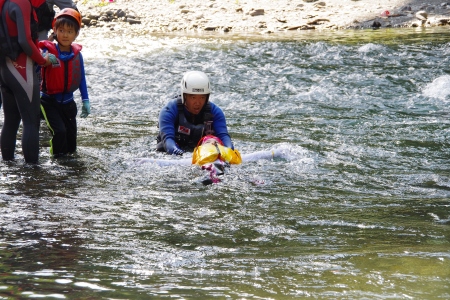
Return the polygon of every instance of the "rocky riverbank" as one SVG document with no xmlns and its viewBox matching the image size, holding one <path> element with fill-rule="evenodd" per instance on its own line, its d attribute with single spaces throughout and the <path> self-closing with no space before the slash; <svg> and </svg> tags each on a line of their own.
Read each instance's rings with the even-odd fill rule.
<svg viewBox="0 0 450 300">
<path fill-rule="evenodd" d="M 450 22 L 450 2 L 439 0 L 413 0 L 409 1 L 401 0 L 282 0 L 206 0 L 202 1 L 182 0 L 83 0 L 76 3 L 83 16 L 84 30 L 115 34 L 131 33 L 141 35 L 163 32 L 201 32 L 205 31 L 228 32 L 246 32 L 270 34 L 281 32 L 300 30 L 330 30 L 376 28 L 393 27 L 415 27 L 448 26 Z"/>
</svg>

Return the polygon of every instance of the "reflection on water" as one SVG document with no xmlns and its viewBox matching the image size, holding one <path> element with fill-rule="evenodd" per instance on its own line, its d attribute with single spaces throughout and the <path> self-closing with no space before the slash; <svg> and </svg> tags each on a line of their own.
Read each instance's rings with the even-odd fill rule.
<svg viewBox="0 0 450 300">
<path fill-rule="evenodd" d="M 148 297 L 270 299 L 307 298 L 417 298 L 424 299 L 449 298 L 450 184 L 448 55 L 450 51 L 447 31 L 438 29 L 412 30 L 345 31 L 333 33 L 300 33 L 282 36 L 228 35 L 134 37 L 126 40 L 86 35 L 80 39 L 85 57 L 93 114 L 79 121 L 79 150 L 76 156 L 60 160 L 50 159 L 48 152 L 48 133 L 42 128 L 41 164 L 36 167 L 24 167 L 19 144 L 16 162 L 0 163 L 0 297 L 11 299 L 22 297 L 144 299 Z M 158 111 L 177 90 L 183 72 L 199 68 L 210 75 L 213 89 L 212 100 L 224 109 L 236 148 L 244 154 L 265 150 L 283 149 L 283 156 L 272 160 L 249 161 L 231 168 L 221 184 L 207 186 L 201 185 L 202 171 L 191 165 L 160 166 L 154 163 L 136 163 L 136 158 L 175 159 L 154 151 Z"/>
</svg>

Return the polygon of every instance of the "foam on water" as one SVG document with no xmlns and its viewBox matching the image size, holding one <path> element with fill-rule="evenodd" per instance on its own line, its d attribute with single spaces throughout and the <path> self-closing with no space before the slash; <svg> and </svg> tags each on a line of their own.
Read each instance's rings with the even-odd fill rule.
<svg viewBox="0 0 450 300">
<path fill-rule="evenodd" d="M 357 51 L 363 53 L 380 53 L 385 51 L 388 49 L 384 46 L 379 44 L 369 43 L 367 43 L 358 48 Z"/>
<path fill-rule="evenodd" d="M 428 97 L 437 98 L 447 103 L 450 102 L 450 75 L 446 75 L 438 77 L 424 87 L 422 92 L 424 96 Z"/>
<path fill-rule="evenodd" d="M 0 263 L 7 279 L 2 285 L 10 292 L 31 290 L 39 296 L 55 293 L 81 299 L 93 295 L 119 299 L 168 297 L 177 298 L 293 298 L 306 295 L 312 298 L 396 298 L 403 295 L 413 298 L 448 298 L 449 260 L 448 200 L 450 196 L 449 158 L 448 77 L 446 68 L 448 52 L 448 29 L 439 36 L 419 33 L 414 43 L 395 39 L 386 31 L 355 31 L 352 41 L 336 42 L 334 33 L 327 41 L 303 40 L 297 32 L 288 40 L 253 40 L 222 42 L 219 38 L 209 39 L 155 37 L 118 39 L 94 37 L 83 41 L 92 115 L 85 119 L 78 118 L 78 155 L 64 159 L 52 159 L 48 153 L 48 135 L 43 141 L 41 151 L 42 164 L 35 168 L 24 168 L 18 138 L 17 161 L 0 164 Z M 202 69 L 210 75 L 213 93 L 210 98 L 223 109 L 235 148 L 252 159 L 230 167 L 220 184 L 201 185 L 202 169 L 190 164 L 190 154 L 177 158 L 155 151 L 158 113 L 171 96 L 178 92 L 181 75 L 189 69 Z M 186 161 L 185 165 L 160 165 L 156 163 L 134 163 L 140 159 L 158 161 Z M 39 270 L 54 270 L 44 280 L 36 275 Z M 68 284 L 59 284 L 63 278 L 71 278 Z"/>
</svg>

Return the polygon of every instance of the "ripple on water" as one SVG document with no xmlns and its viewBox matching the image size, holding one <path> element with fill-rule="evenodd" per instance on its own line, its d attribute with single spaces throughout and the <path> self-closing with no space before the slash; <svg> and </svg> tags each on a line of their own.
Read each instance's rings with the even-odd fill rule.
<svg viewBox="0 0 450 300">
<path fill-rule="evenodd" d="M 441 33 L 408 31 L 403 34 L 381 31 L 337 33 L 325 39 L 318 32 L 305 38 L 301 32 L 282 39 L 246 37 L 240 40 L 211 37 L 166 36 L 122 39 L 87 37 L 82 41 L 93 113 L 87 119 L 79 119 L 78 154 L 65 160 L 52 160 L 48 153 L 48 135 L 41 149 L 42 164 L 37 168 L 23 168 L 20 145 L 18 141 L 18 161 L 0 165 L 0 263 L 8 279 L 0 289 L 29 291 L 31 285 L 35 296 L 68 294 L 79 299 L 92 296 L 92 292 L 110 298 L 156 297 L 203 298 L 224 297 L 265 298 L 302 297 L 325 298 L 395 298 L 399 295 L 414 298 L 448 298 L 449 258 L 448 200 L 450 196 L 448 92 L 449 80 L 444 67 L 448 61 L 448 30 Z M 190 154 L 175 158 L 155 151 L 158 113 L 170 96 L 178 92 L 181 75 L 189 69 L 202 69 L 210 75 L 213 88 L 212 101 L 223 107 L 235 146 L 244 155 L 279 150 L 277 158 L 253 160 L 231 167 L 221 183 L 205 186 L 200 182 L 204 174 L 198 167 L 189 165 Z M 172 161 L 184 159 L 188 164 L 135 163 L 137 158 Z"/>
</svg>

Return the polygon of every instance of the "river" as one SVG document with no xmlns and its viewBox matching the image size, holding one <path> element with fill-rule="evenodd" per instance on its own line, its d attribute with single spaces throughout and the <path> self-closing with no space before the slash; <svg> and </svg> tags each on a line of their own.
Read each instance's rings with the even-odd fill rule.
<svg viewBox="0 0 450 300">
<path fill-rule="evenodd" d="M 55 160 L 48 155 L 48 131 L 42 125 L 40 163 L 37 167 L 24 166 L 19 139 L 16 162 L 0 162 L 0 299 L 44 298 L 49 299 L 370 299 L 450 299 L 450 37 L 446 28 L 429 29 L 393 29 L 276 35 L 157 35 L 145 37 L 81 36 L 92 110 L 89 118 L 79 119 L 78 152 L 76 156 Z M 224 110 L 235 147 L 243 154 L 266 150 L 280 150 L 283 156 L 270 160 L 248 161 L 230 168 L 220 183 L 205 186 L 200 182 L 204 175 L 197 166 L 162 166 L 152 163 L 137 163 L 137 158 L 178 159 L 155 151 L 158 113 L 170 97 L 178 92 L 182 74 L 189 70 L 202 70 L 210 76 L 213 92 L 210 99 Z"/>
</svg>

